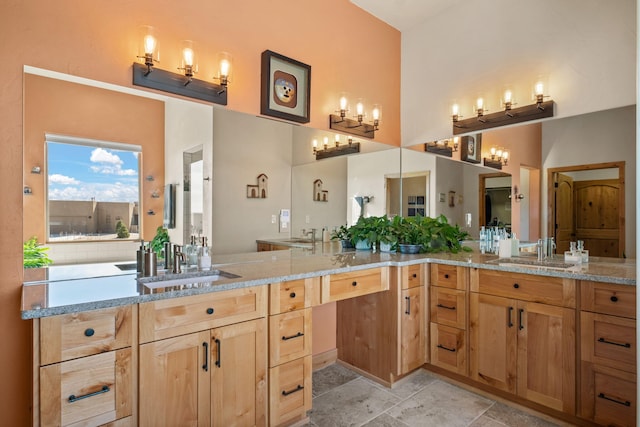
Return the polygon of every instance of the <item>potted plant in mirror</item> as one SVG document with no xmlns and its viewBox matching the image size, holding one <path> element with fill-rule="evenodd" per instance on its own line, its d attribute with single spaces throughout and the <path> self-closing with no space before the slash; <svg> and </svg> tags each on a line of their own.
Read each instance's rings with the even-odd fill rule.
<svg viewBox="0 0 640 427">
<path fill-rule="evenodd" d="M 381 252 L 395 252 L 397 248 L 398 237 L 397 236 L 391 221 L 386 214 L 381 217 L 377 217 L 375 223 L 378 247 Z"/>
<path fill-rule="evenodd" d="M 340 241 L 343 249 L 351 249 L 354 247 L 352 242 L 350 233 L 349 229 L 346 225 L 341 225 L 341 226 L 333 230 L 331 235 L 331 239 Z"/>
<path fill-rule="evenodd" d="M 356 223 L 349 228 L 349 232 L 351 236 L 351 240 L 357 250 L 367 250 L 371 249 L 373 243 L 375 243 L 377 238 L 376 227 L 376 217 L 360 217 Z"/>
<path fill-rule="evenodd" d="M 420 252 L 422 245 L 422 233 L 415 217 L 405 217 L 395 216 L 391 225 L 397 238 L 398 244 L 398 248 L 401 253 L 416 253 Z"/>
<path fill-rule="evenodd" d="M 424 233 L 425 240 L 423 244 L 425 252 L 446 252 L 457 253 L 460 251 L 471 251 L 471 248 L 462 246 L 461 242 L 470 236 L 466 231 L 460 229 L 458 225 L 449 224 L 447 219 L 443 214 L 435 218 L 425 217 L 421 219 L 422 226 Z"/>
</svg>

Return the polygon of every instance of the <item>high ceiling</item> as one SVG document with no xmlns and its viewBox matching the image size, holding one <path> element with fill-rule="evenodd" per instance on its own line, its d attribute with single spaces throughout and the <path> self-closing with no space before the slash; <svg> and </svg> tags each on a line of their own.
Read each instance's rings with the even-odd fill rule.
<svg viewBox="0 0 640 427">
<path fill-rule="evenodd" d="M 406 31 L 418 24 L 461 2 L 463 0 L 350 0 L 354 4 L 387 23 L 401 31 Z"/>
</svg>

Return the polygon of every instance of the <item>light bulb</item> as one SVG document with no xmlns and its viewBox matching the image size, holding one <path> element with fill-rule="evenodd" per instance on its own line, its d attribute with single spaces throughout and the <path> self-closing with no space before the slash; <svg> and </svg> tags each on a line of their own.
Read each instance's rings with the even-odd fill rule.
<svg viewBox="0 0 640 427">
<path fill-rule="evenodd" d="M 377 107 L 372 110 L 372 114 L 373 120 L 379 120 L 380 115 L 380 111 Z"/>
<path fill-rule="evenodd" d="M 476 105 L 478 110 L 482 110 L 483 108 L 484 103 L 483 98 L 478 98 L 476 102 Z"/>
<path fill-rule="evenodd" d="M 504 94 L 504 103 L 507 104 L 511 104 L 512 100 L 512 93 L 510 90 L 506 90 Z"/>
<path fill-rule="evenodd" d="M 339 134 L 335 134 L 335 143 L 336 147 L 339 146 L 340 140 L 340 136 Z"/>
<path fill-rule="evenodd" d="M 343 95 L 340 99 L 340 110 L 346 110 L 347 108 L 347 98 L 344 96 Z"/>
<path fill-rule="evenodd" d="M 541 82 L 537 82 L 535 85 L 535 92 L 536 96 L 544 95 L 544 84 Z"/>
<path fill-rule="evenodd" d="M 502 154 L 502 158 L 505 160 L 505 164 L 508 159 L 509 155 L 508 151 L 504 150 Z"/>
<path fill-rule="evenodd" d="M 459 114 L 459 105 L 457 104 L 453 104 L 452 109 L 452 115 L 454 116 L 458 116 Z"/>
<path fill-rule="evenodd" d="M 227 77 L 229 75 L 230 65 L 229 61 L 225 59 L 222 59 L 220 63 L 220 75 L 223 76 Z"/>
<path fill-rule="evenodd" d="M 152 35 L 148 34 L 144 36 L 144 48 L 145 54 L 148 54 L 152 55 L 156 47 L 156 39 Z"/>
<path fill-rule="evenodd" d="M 194 62 L 194 53 L 193 49 L 189 48 L 184 48 L 183 50 L 183 54 L 184 64 L 187 66 L 193 66 Z"/>
<path fill-rule="evenodd" d="M 493 158 L 496 154 L 496 149 L 495 147 L 491 147 L 490 149 L 490 153 Z"/>
<path fill-rule="evenodd" d="M 360 116 L 364 114 L 364 107 L 362 103 L 360 102 L 358 102 L 356 106 L 356 113 L 359 117 Z"/>
<path fill-rule="evenodd" d="M 326 149 L 328 145 L 328 137 L 325 136 L 323 140 L 324 140 L 324 148 Z"/>
</svg>

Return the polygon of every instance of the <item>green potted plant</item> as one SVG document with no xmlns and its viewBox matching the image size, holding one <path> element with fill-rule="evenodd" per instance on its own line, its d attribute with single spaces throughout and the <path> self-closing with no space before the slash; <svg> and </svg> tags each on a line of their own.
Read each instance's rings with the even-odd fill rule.
<svg viewBox="0 0 640 427">
<path fill-rule="evenodd" d="M 392 225 L 398 237 L 398 245 L 401 252 L 406 253 L 414 253 L 425 252 L 429 253 L 444 252 L 449 252 L 456 253 L 462 250 L 470 252 L 471 248 L 461 246 L 461 241 L 468 238 L 468 233 L 460 229 L 458 225 L 453 225 L 449 224 L 447 219 L 443 214 L 435 218 L 418 216 L 414 217 L 395 217 Z"/>
<path fill-rule="evenodd" d="M 363 250 L 371 249 L 373 243 L 375 243 L 377 238 L 376 227 L 376 217 L 360 217 L 356 223 L 349 228 L 352 243 L 354 244 L 356 249 Z"/>
<path fill-rule="evenodd" d="M 416 253 L 420 252 L 423 240 L 423 233 L 416 218 L 418 217 L 404 217 L 396 216 L 392 222 L 392 229 L 393 229 L 398 241 L 398 248 L 401 253 Z"/>
<path fill-rule="evenodd" d="M 377 238 L 377 242 L 380 252 L 395 252 L 398 240 L 395 230 L 390 219 L 385 215 L 376 218 L 374 222 Z"/>
<path fill-rule="evenodd" d="M 349 232 L 349 228 L 345 225 L 341 225 L 341 226 L 333 230 L 331 234 L 331 239 L 340 241 L 343 249 L 353 248 L 353 245 L 351 241 L 351 236 Z"/>
<path fill-rule="evenodd" d="M 31 238 L 23 243 L 23 268 L 36 268 L 45 267 L 53 263 L 53 262 L 48 256 L 46 252 L 49 248 L 39 244 L 35 235 Z"/>
<path fill-rule="evenodd" d="M 156 232 L 156 234 L 152 240 L 151 239 L 150 245 L 151 249 L 156 253 L 158 257 L 163 257 L 164 242 L 170 242 L 170 238 L 167 230 L 161 226 L 158 226 Z"/>
</svg>

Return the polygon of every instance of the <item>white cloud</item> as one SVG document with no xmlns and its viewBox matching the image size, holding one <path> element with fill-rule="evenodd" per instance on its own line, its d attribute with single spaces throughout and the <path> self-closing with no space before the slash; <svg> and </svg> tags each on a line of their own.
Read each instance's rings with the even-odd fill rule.
<svg viewBox="0 0 640 427">
<path fill-rule="evenodd" d="M 119 156 L 101 148 L 97 148 L 92 151 L 90 158 L 90 161 L 97 164 L 90 167 L 91 171 L 102 174 L 108 174 L 122 176 L 137 176 L 137 171 L 132 169 L 122 169 L 123 162 Z"/>
<path fill-rule="evenodd" d="M 53 175 L 49 175 L 49 183 L 55 184 L 70 185 L 76 185 L 80 184 L 80 182 L 74 178 L 59 174 L 51 174 Z"/>
<path fill-rule="evenodd" d="M 117 183 L 100 184 L 94 183 L 86 183 L 76 187 L 49 188 L 49 200 L 90 200 L 93 198 L 98 201 L 113 202 L 131 202 L 139 200 L 138 185 L 129 185 L 117 182 Z"/>
<path fill-rule="evenodd" d="M 124 164 L 120 157 L 104 149 L 100 148 L 97 148 L 92 151 L 90 158 L 91 163 L 92 162 L 104 164 L 120 165 Z"/>
</svg>

